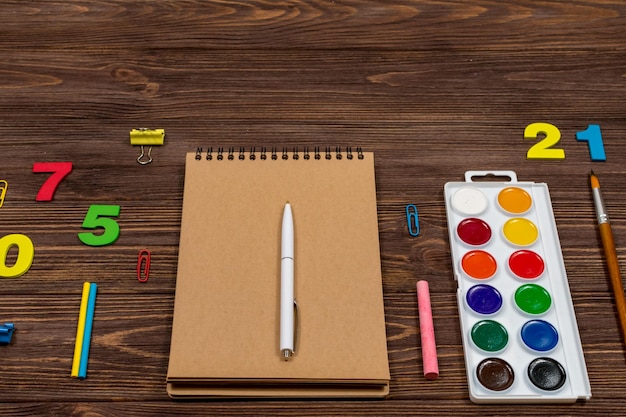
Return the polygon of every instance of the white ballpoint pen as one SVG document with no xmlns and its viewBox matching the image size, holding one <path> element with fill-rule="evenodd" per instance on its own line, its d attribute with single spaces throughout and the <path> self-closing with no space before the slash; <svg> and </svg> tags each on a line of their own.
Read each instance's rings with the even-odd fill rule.
<svg viewBox="0 0 626 417">
<path fill-rule="evenodd" d="M 295 352 L 295 312 L 294 279 L 294 238 L 293 217 L 290 203 L 286 202 L 284 209 L 282 223 L 281 248 L 281 288 L 280 311 L 280 355 L 285 360 L 289 360 Z"/>
</svg>

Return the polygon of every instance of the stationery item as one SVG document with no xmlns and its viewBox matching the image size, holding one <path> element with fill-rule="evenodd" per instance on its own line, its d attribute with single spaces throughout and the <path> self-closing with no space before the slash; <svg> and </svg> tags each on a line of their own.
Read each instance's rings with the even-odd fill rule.
<svg viewBox="0 0 626 417">
<path fill-rule="evenodd" d="M 282 221 L 281 254 L 281 281 L 280 314 L 280 353 L 285 360 L 289 360 L 295 352 L 295 310 L 297 305 L 295 300 L 294 293 L 294 229 L 292 211 L 289 202 L 285 204 Z"/>
<path fill-rule="evenodd" d="M 457 295 L 470 398 L 475 403 L 507 403 L 573 402 L 591 398 L 591 391 L 548 189 L 545 183 L 519 182 L 513 171 L 467 171 L 464 182 L 447 182 L 444 191 L 454 274 L 458 284 Z"/>
<path fill-rule="evenodd" d="M 130 132 L 130 141 L 131 145 L 140 145 L 141 153 L 137 160 L 138 164 L 145 165 L 150 163 L 154 160 L 151 156 L 152 146 L 157 145 L 163 145 L 165 137 L 165 133 L 164 129 L 153 129 L 142 128 L 138 129 L 132 129 Z M 147 154 L 145 151 L 144 146 L 148 146 Z"/>
<path fill-rule="evenodd" d="M 1 325 L 0 326 L 0 345 L 7 345 L 11 343 L 12 336 L 15 329 L 14 324 L 15 323 L 8 322 Z"/>
<path fill-rule="evenodd" d="M 5 198 L 8 187 L 8 182 L 5 180 L 0 180 L 0 206 L 1 208 L 4 203 Z"/>
<path fill-rule="evenodd" d="M 599 181 L 596 175 L 592 171 L 590 175 L 590 179 L 593 197 L 597 216 L 598 226 L 602 242 L 614 296 L 620 325 L 623 343 L 626 343 L 626 300 L 624 296 L 624 290 L 620 273 L 618 261 L 611 227 L 608 215 L 605 209 L 604 202 L 601 194 Z"/>
<path fill-rule="evenodd" d="M 81 354 L 82 354 L 86 318 L 87 314 L 87 306 L 89 297 L 90 283 L 86 281 L 83 286 L 81 301 L 80 305 L 76 337 L 74 353 L 71 372 L 71 377 L 78 378 L 79 374 Z"/>
<path fill-rule="evenodd" d="M 533 145 L 527 152 L 527 159 L 552 159 L 561 160 L 565 159 L 565 151 L 555 146 L 561 139 L 561 132 L 555 125 L 543 122 L 530 123 L 524 130 L 524 139 L 538 139 L 543 136 L 543 138 Z"/>
<path fill-rule="evenodd" d="M 86 378 L 88 359 L 90 346 L 97 289 L 97 284 L 93 283 L 85 282 L 83 286 L 79 315 L 76 338 L 71 374 L 72 377 L 82 379 Z"/>
<path fill-rule="evenodd" d="M 32 170 L 33 173 L 51 173 L 51 174 L 42 185 L 36 196 L 36 201 L 50 201 L 52 200 L 58 186 L 71 172 L 73 168 L 73 162 L 34 162 Z"/>
<path fill-rule="evenodd" d="M 91 246 L 104 246 L 112 244 L 120 237 L 120 224 L 115 220 L 110 217 L 118 217 L 122 208 L 118 205 L 111 205 L 91 204 L 85 216 L 82 226 L 83 229 L 93 230 L 91 231 L 78 233 L 79 240 L 86 245 Z"/>
<path fill-rule="evenodd" d="M 347 397 L 384 397 L 390 390 L 382 285 L 373 153 L 326 148 L 310 150 L 221 148 L 216 152 L 210 148 L 209 152 L 196 151 L 186 154 L 183 204 L 173 323 L 167 381 L 167 392 L 172 398 Z M 285 200 L 293 209 L 295 276 L 294 289 L 300 311 L 296 352 L 287 363 L 280 352 L 281 245 Z"/>
<path fill-rule="evenodd" d="M 31 268 L 34 258 L 34 245 L 32 241 L 28 236 L 21 234 L 10 234 L 0 238 L 0 278 L 16 278 L 25 274 Z M 17 257 L 12 265 L 7 265 L 7 257 L 11 248 L 17 248 L 18 252 Z"/>
<path fill-rule="evenodd" d="M 599 125 L 595 124 L 589 124 L 586 130 L 582 131 L 576 132 L 576 139 L 579 141 L 586 141 L 588 145 L 591 161 L 606 161 L 606 155 L 603 142 L 601 130 Z"/>
<path fill-rule="evenodd" d="M 82 379 L 86 378 L 88 361 L 94 317 L 97 288 L 97 283 L 91 283 L 89 287 L 89 295 L 85 320 L 85 324 L 80 363 L 78 378 Z"/>
<path fill-rule="evenodd" d="M 149 277 L 151 261 L 151 252 L 146 249 L 141 249 L 138 254 L 138 258 L 136 270 L 137 274 L 137 280 L 142 283 L 148 282 Z"/>
<path fill-rule="evenodd" d="M 434 330 L 430 298 L 429 285 L 427 281 L 421 280 L 417 282 L 417 294 L 421 342 L 424 377 L 429 380 L 437 379 L 439 375 L 439 371 Z"/>
<path fill-rule="evenodd" d="M 420 231 L 419 224 L 418 211 L 415 205 L 411 204 L 406 206 L 407 225 L 410 236 L 418 236 Z"/>
</svg>

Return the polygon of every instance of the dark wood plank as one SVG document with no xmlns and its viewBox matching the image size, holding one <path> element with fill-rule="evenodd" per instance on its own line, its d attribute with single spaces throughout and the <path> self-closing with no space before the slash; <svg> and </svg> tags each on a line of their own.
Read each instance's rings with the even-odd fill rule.
<svg viewBox="0 0 626 417">
<path fill-rule="evenodd" d="M 318 49 L 329 50 L 361 48 L 366 49 L 450 49 L 483 47 L 503 50 L 596 47 L 597 43 L 614 47 L 621 45 L 624 5 L 620 1 L 561 3 L 527 1 L 514 3 L 479 1 L 473 3 L 409 1 L 389 3 L 381 1 L 362 2 L 350 0 L 338 2 L 312 1 L 293 1 L 278 2 L 191 1 L 182 5 L 166 2 L 147 3 L 127 1 L 86 2 L 79 4 L 52 4 L 44 2 L 4 2 L 3 43 L 11 47 L 22 48 L 34 47 L 58 48 L 61 43 L 70 48 L 90 47 L 94 45 L 126 45 L 141 49 L 152 46 L 185 47 L 200 49 Z M 19 36 L 26 32 L 30 37 Z"/>
</svg>

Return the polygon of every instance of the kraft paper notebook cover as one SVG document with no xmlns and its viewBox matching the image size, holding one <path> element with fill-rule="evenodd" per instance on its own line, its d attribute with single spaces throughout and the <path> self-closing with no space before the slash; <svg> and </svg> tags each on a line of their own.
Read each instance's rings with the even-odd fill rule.
<svg viewBox="0 0 626 417">
<path fill-rule="evenodd" d="M 382 397 L 388 394 L 390 377 L 387 352 L 380 258 L 373 153 L 330 152 L 305 159 L 302 152 L 279 152 L 276 159 L 262 159 L 259 153 L 235 153 L 233 158 L 218 159 L 216 153 L 210 161 L 200 152 L 187 154 L 175 303 L 167 386 L 169 395 L 174 398 L 275 397 Z M 298 306 L 298 334 L 295 357 L 285 362 L 279 352 L 280 272 L 281 222 L 286 201 L 292 206 L 295 238 L 295 295 Z"/>
</svg>

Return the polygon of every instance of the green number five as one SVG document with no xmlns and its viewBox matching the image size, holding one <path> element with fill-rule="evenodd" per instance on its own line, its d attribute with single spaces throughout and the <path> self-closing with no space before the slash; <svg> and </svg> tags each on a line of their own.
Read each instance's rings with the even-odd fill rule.
<svg viewBox="0 0 626 417">
<path fill-rule="evenodd" d="M 96 229 L 101 228 L 104 230 L 100 235 L 93 232 L 84 232 L 78 233 L 78 238 L 85 244 L 91 246 L 105 246 L 113 243 L 118 239 L 120 232 L 119 224 L 113 219 L 108 217 L 118 217 L 120 213 L 120 205 L 91 205 L 85 217 L 82 227 L 86 229 Z"/>
</svg>

